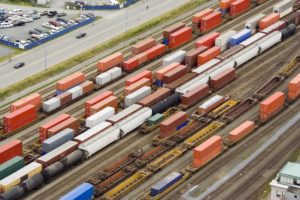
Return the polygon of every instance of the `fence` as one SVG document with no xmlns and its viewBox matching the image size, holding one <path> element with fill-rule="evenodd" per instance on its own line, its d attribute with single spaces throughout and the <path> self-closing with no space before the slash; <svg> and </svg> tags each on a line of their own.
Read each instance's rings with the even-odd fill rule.
<svg viewBox="0 0 300 200">
<path fill-rule="evenodd" d="M 120 9 L 124 7 L 127 7 L 133 4 L 134 4 L 140 0 L 128 0 L 123 3 L 119 5 L 100 5 L 96 6 L 95 4 L 95 6 L 91 5 L 83 5 L 82 8 L 84 10 L 116 10 Z"/>
</svg>

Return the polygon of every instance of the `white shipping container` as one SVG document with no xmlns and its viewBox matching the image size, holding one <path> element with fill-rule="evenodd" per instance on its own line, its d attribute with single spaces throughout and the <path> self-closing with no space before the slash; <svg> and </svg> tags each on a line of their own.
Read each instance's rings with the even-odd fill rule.
<svg viewBox="0 0 300 200">
<path fill-rule="evenodd" d="M 235 61 L 234 60 L 230 58 L 231 59 L 227 59 L 215 66 L 211 69 L 205 72 L 204 74 L 210 77 L 213 77 L 220 73 L 229 68 L 234 68 L 235 64 Z"/>
<path fill-rule="evenodd" d="M 273 12 L 276 13 L 280 14 L 285 12 L 286 11 L 291 9 L 292 7 L 293 9 L 293 0 L 285 0 L 281 1 L 279 3 L 275 4 L 273 8 Z M 282 17 L 281 15 L 280 17 Z"/>
<path fill-rule="evenodd" d="M 199 75 L 203 73 L 211 68 L 221 62 L 221 60 L 217 59 L 213 59 L 209 61 L 204 64 L 199 66 L 193 70 L 191 71 Z"/>
<path fill-rule="evenodd" d="M 201 75 L 199 76 L 198 76 L 194 78 L 188 82 L 179 87 L 175 89 L 175 93 L 176 92 L 183 95 L 196 88 L 203 84 L 207 84 L 209 80 L 209 76 L 207 75 Z"/>
<path fill-rule="evenodd" d="M 83 95 L 83 91 L 82 87 L 78 86 L 76 86 L 72 88 L 67 91 L 67 92 L 71 93 L 72 97 L 72 101 L 73 100 Z"/>
<path fill-rule="evenodd" d="M 96 77 L 96 83 L 102 86 L 103 85 L 111 81 L 112 79 L 111 74 L 106 72 L 102 73 Z"/>
<path fill-rule="evenodd" d="M 234 54 L 233 58 L 235 62 L 235 68 L 237 68 L 239 67 L 246 62 L 259 55 L 259 46 L 256 44 L 252 44 L 252 45 L 247 47 L 239 52 L 235 55 Z"/>
<path fill-rule="evenodd" d="M 104 121 L 110 117 L 112 117 L 115 113 L 115 109 L 112 107 L 107 107 L 94 114 L 90 116 L 86 119 L 86 127 L 90 128 L 95 126 Z"/>
<path fill-rule="evenodd" d="M 142 108 L 142 106 L 137 104 L 134 104 L 116 114 L 113 116 L 107 119 L 107 121 L 108 121 L 114 124 L 115 123 L 116 123 L 123 119 L 129 115 L 133 113 Z"/>
<path fill-rule="evenodd" d="M 239 44 L 246 47 L 250 45 L 264 37 L 266 34 L 264 33 L 259 32 L 255 34 L 246 40 Z"/>
<path fill-rule="evenodd" d="M 140 100 L 151 94 L 151 87 L 145 86 L 132 93 L 126 96 L 124 100 L 125 107 L 128 107 L 134 104 Z"/>
<path fill-rule="evenodd" d="M 260 50 L 260 54 L 261 53 L 278 43 L 281 42 L 282 38 L 282 33 L 279 31 L 275 31 L 271 33 L 263 38 L 259 41 L 257 42 L 259 46 Z"/>
<path fill-rule="evenodd" d="M 245 22 L 245 29 L 249 29 L 253 31 L 252 32 L 253 34 L 256 30 L 258 26 L 259 21 L 265 17 L 265 14 L 259 13 L 260 14 L 256 14 L 256 15 Z"/>
<path fill-rule="evenodd" d="M 229 46 L 229 39 L 238 32 L 234 30 L 230 30 L 228 31 L 227 31 L 223 33 L 217 38 L 216 38 L 215 42 L 215 46 L 216 46 L 220 47 L 221 51 L 222 52 L 226 50 Z"/>
<path fill-rule="evenodd" d="M 293 12 L 293 7 L 291 7 L 282 12 L 280 12 L 280 18 L 282 18 L 288 15 Z"/>
<path fill-rule="evenodd" d="M 43 110 L 46 112 L 50 112 L 60 107 L 60 99 L 55 97 L 53 98 L 52 98 L 42 103 Z"/>
<path fill-rule="evenodd" d="M 180 50 L 176 52 L 169 56 L 164 59 L 163 60 L 163 67 L 167 66 L 175 62 L 180 63 L 182 63 L 185 59 L 186 55 L 186 51 Z"/>
<path fill-rule="evenodd" d="M 152 115 L 152 111 L 150 108 L 146 107 L 145 107 L 140 110 L 136 112 L 128 117 L 119 122 L 114 126 L 118 127 L 121 131 L 122 135 L 123 136 L 127 134 L 133 130 L 140 126 L 149 119 Z"/>
<path fill-rule="evenodd" d="M 82 133 L 74 138 L 74 140 L 80 143 L 84 142 L 95 136 L 103 131 L 112 125 L 111 123 L 107 122 L 104 121 Z"/>
<path fill-rule="evenodd" d="M 218 102 L 224 101 L 225 97 L 219 95 L 215 95 L 215 96 L 205 102 L 199 106 L 199 109 L 201 109 L 205 110 L 211 106 L 217 103 Z"/>
<path fill-rule="evenodd" d="M 119 67 L 115 67 L 107 71 L 107 73 L 111 74 L 111 79 L 113 80 L 121 76 L 122 74 L 122 69 Z"/>
<path fill-rule="evenodd" d="M 85 157 L 87 158 L 91 156 L 107 146 L 120 138 L 120 129 L 119 129 L 115 127 L 110 127 L 101 133 L 87 141 L 79 145 L 79 149 L 83 150 L 84 152 Z"/>
</svg>

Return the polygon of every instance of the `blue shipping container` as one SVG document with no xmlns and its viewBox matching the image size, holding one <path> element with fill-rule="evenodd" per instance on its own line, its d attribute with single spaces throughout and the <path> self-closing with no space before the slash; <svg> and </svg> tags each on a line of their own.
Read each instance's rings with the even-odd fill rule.
<svg viewBox="0 0 300 200">
<path fill-rule="evenodd" d="M 59 199 L 62 200 L 91 200 L 94 194 L 94 189 L 93 185 L 92 185 L 88 183 L 84 183 L 82 184 L 71 191 Z"/>
<path fill-rule="evenodd" d="M 155 83 L 156 85 L 162 87 L 163 85 L 163 81 L 161 80 L 156 80 Z"/>
<path fill-rule="evenodd" d="M 169 44 L 168 38 L 163 38 L 162 44 L 167 45 Z"/>
<path fill-rule="evenodd" d="M 188 121 L 186 121 L 184 122 L 178 126 L 177 125 L 176 130 L 179 130 L 186 126 L 188 123 Z"/>
<path fill-rule="evenodd" d="M 47 139 L 42 142 L 42 147 L 41 147 L 43 155 L 44 154 L 48 153 L 51 151 L 62 145 L 67 142 L 73 139 L 74 137 L 74 130 L 69 128 L 60 131 L 60 132 Z"/>
<path fill-rule="evenodd" d="M 229 41 L 231 47 L 234 46 L 238 45 L 239 44 L 247 39 L 251 37 L 252 33 L 252 31 L 248 29 L 245 29 L 241 31 L 231 37 Z"/>
<path fill-rule="evenodd" d="M 177 172 L 172 172 L 172 173 L 152 186 L 150 192 L 150 196 L 152 196 L 153 197 L 158 195 L 167 189 L 178 181 L 182 178 L 182 174 Z"/>
</svg>

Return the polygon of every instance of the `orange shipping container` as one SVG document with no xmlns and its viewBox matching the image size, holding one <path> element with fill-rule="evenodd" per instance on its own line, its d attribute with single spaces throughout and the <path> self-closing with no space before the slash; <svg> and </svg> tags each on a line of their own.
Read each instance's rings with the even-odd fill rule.
<svg viewBox="0 0 300 200">
<path fill-rule="evenodd" d="M 41 95 L 37 93 L 34 93 L 15 102 L 10 105 L 10 112 L 12 112 L 17 110 L 27 105 L 31 105 L 30 104 L 35 106 L 37 111 L 38 110 L 39 110 L 41 106 L 42 100 Z"/>
<path fill-rule="evenodd" d="M 144 52 L 141 53 L 135 56 L 136 60 L 137 58 L 138 64 L 138 65 L 142 65 L 143 63 L 147 62 L 147 54 Z"/>
<path fill-rule="evenodd" d="M 229 8 L 230 7 L 230 3 L 234 2 L 236 0 L 221 0 L 219 6 L 220 8 L 225 10 Z"/>
<path fill-rule="evenodd" d="M 240 125 L 231 131 L 230 131 L 228 135 L 228 139 L 230 143 L 234 143 L 245 137 L 247 135 L 254 131 L 256 127 L 254 122 L 250 121 L 246 121 Z"/>
<path fill-rule="evenodd" d="M 155 74 L 156 79 L 161 80 L 163 79 L 163 75 L 179 66 L 181 64 L 179 63 L 173 63 L 157 71 Z"/>
<path fill-rule="evenodd" d="M 206 9 L 201 11 L 193 15 L 193 16 L 192 20 L 195 27 L 195 24 L 198 28 L 198 25 L 202 18 L 208 15 L 209 14 L 213 13 L 213 9 L 209 8 Z"/>
<path fill-rule="evenodd" d="M 219 34 L 221 33 L 215 32 L 208 34 L 204 36 L 203 36 L 197 40 L 196 40 L 195 44 L 195 48 L 200 48 L 198 47 L 204 46 L 210 48 L 214 46 L 215 46 L 215 42 L 216 38 L 217 38 L 221 35 Z"/>
<path fill-rule="evenodd" d="M 222 16 L 221 12 L 217 11 L 214 12 L 202 18 L 200 28 L 200 32 L 206 32 L 211 30 L 215 28 L 221 24 L 222 22 Z"/>
<path fill-rule="evenodd" d="M 167 88 L 161 87 L 151 94 L 144 98 L 139 101 L 138 100 L 138 105 L 139 104 L 145 107 L 150 107 L 162 100 L 166 98 L 171 94 L 171 90 Z"/>
<path fill-rule="evenodd" d="M 167 136 L 176 131 L 178 126 L 179 127 L 182 124 L 187 121 L 187 113 L 185 112 L 180 111 L 174 114 L 170 117 L 166 119 L 160 123 L 160 137 L 162 138 Z"/>
<path fill-rule="evenodd" d="M 48 138 L 54 135 L 67 128 L 73 129 L 76 136 L 78 132 L 79 122 L 76 118 L 72 117 L 69 118 L 61 123 L 60 123 L 57 125 L 51 128 L 47 131 L 47 135 L 46 138 Z"/>
<path fill-rule="evenodd" d="M 115 111 L 119 110 L 118 109 L 118 98 L 115 96 L 110 96 L 92 106 L 91 107 L 89 112 L 91 116 L 92 115 L 109 106 L 115 108 Z"/>
<path fill-rule="evenodd" d="M 126 80 L 126 86 L 132 85 L 134 83 L 142 79 L 143 78 L 147 78 L 152 80 L 152 72 L 148 70 L 145 70 L 140 73 Z"/>
<path fill-rule="evenodd" d="M 125 96 L 132 93 L 137 90 L 143 87 L 143 86 L 147 86 L 151 87 L 151 80 L 147 78 L 142 78 L 142 79 L 129 86 L 126 86 L 124 90 L 124 94 Z"/>
<path fill-rule="evenodd" d="M 162 55 L 167 50 L 166 45 L 162 44 L 157 44 L 157 45 L 149 49 L 144 52 L 147 56 L 147 61 L 149 61 L 157 57 Z"/>
<path fill-rule="evenodd" d="M 107 57 L 102 59 L 99 62 L 98 60 L 97 66 L 99 71 L 103 72 L 109 70 L 109 69 L 122 64 L 124 59 L 123 56 L 123 54 L 119 52 L 115 53 Z"/>
<path fill-rule="evenodd" d="M 192 40 L 192 28 L 188 27 L 185 27 L 171 34 L 169 40 L 169 48 L 176 48 Z"/>
<path fill-rule="evenodd" d="M 165 29 L 164 29 L 163 33 L 163 37 L 165 38 L 169 38 L 170 34 L 171 34 L 183 28 L 184 26 L 185 28 L 185 24 L 180 22 L 179 23 L 173 24 L 174 25 L 168 27 Z"/>
<path fill-rule="evenodd" d="M 271 25 L 280 20 L 280 14 L 276 13 L 273 13 L 269 15 L 262 19 L 259 23 L 259 29 L 261 30 L 266 28 Z"/>
<path fill-rule="evenodd" d="M 299 97 L 300 95 L 300 74 L 299 74 L 289 82 L 288 87 L 288 99 L 292 101 L 293 101 Z"/>
<path fill-rule="evenodd" d="M 56 83 L 56 89 L 60 91 L 65 91 L 85 81 L 85 74 L 80 72 L 77 72 L 60 80 Z"/>
<path fill-rule="evenodd" d="M 147 39 L 141 41 L 136 44 L 137 45 L 132 46 L 132 54 L 135 55 L 139 54 L 149 49 L 154 46 L 155 46 L 156 42 L 155 39 L 151 38 L 147 38 Z"/>
<path fill-rule="evenodd" d="M 267 119 L 265 117 L 269 118 L 271 117 L 283 108 L 285 103 L 285 94 L 282 92 L 275 92 L 275 93 L 266 99 L 262 102 L 261 101 L 260 108 L 260 114 L 262 114 L 263 118 L 263 119 Z"/>
<path fill-rule="evenodd" d="M 221 52 L 221 51 L 220 47 L 214 46 L 216 47 L 213 47 L 202 53 L 198 55 L 198 65 L 201 65 L 205 63 L 218 56 Z"/>
<path fill-rule="evenodd" d="M 94 85 L 93 82 L 89 81 L 86 81 L 78 86 L 82 87 L 83 90 L 83 94 L 86 94 L 90 92 L 94 89 Z"/>
<path fill-rule="evenodd" d="M 87 102 L 86 100 L 85 107 L 85 113 L 86 117 L 90 116 L 90 110 L 92 106 L 105 99 L 105 98 L 109 98 L 108 97 L 113 95 L 113 92 L 109 91 L 107 91 L 105 92 L 100 94 L 91 99 L 90 98 Z"/>
</svg>

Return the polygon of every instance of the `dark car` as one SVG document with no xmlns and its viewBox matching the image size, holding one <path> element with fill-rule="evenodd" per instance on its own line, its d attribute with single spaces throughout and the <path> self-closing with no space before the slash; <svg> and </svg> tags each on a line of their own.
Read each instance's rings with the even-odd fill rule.
<svg viewBox="0 0 300 200">
<path fill-rule="evenodd" d="M 21 26 L 25 25 L 25 22 L 17 20 L 13 22 L 13 26 Z"/>
<path fill-rule="evenodd" d="M 25 64 L 24 62 L 19 62 L 21 63 L 17 63 L 14 67 L 16 69 L 23 67 Z"/>
<path fill-rule="evenodd" d="M 31 35 L 32 34 L 41 34 L 36 30 L 29 30 L 29 34 Z"/>
<path fill-rule="evenodd" d="M 68 21 L 62 18 L 57 18 L 56 21 L 60 21 L 66 23 L 67 25 Z"/>
<path fill-rule="evenodd" d="M 78 39 L 83 37 L 86 36 L 86 33 L 78 33 L 80 34 L 76 35 L 76 39 L 77 37 Z"/>
<path fill-rule="evenodd" d="M 45 32 L 39 29 L 35 28 L 33 30 L 37 31 L 39 33 L 43 33 Z"/>
<path fill-rule="evenodd" d="M 40 15 L 43 16 L 47 15 L 49 13 L 46 11 L 42 11 Z"/>
</svg>

